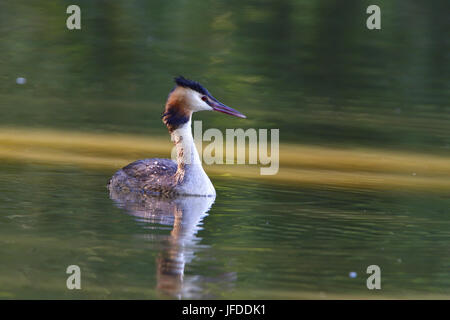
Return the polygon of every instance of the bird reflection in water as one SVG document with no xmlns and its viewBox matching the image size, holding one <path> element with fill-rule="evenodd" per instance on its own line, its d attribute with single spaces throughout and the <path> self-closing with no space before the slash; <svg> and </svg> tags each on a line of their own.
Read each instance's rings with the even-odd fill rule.
<svg viewBox="0 0 450 320">
<path fill-rule="evenodd" d="M 162 246 L 157 258 L 157 292 L 177 298 L 197 298 L 205 293 L 201 286 L 209 282 L 224 282 L 228 285 L 232 284 L 236 277 L 235 273 L 228 273 L 217 278 L 206 279 L 197 275 L 187 279 L 184 276 L 185 266 L 193 260 L 196 252 L 201 248 L 199 243 L 201 239 L 196 234 L 201 228 L 202 221 L 215 201 L 215 196 L 203 197 L 181 196 L 175 198 L 155 197 L 133 192 L 117 192 L 111 189 L 110 196 L 117 206 L 133 216 L 144 222 L 166 226 L 173 226 L 169 236 L 152 235 L 152 240 L 158 241 Z"/>
</svg>

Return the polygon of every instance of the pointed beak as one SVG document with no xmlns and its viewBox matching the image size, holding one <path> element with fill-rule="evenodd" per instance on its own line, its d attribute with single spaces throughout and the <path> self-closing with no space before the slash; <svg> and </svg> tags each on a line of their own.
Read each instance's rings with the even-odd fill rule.
<svg viewBox="0 0 450 320">
<path fill-rule="evenodd" d="M 241 118 L 246 118 L 246 116 L 238 111 L 225 105 L 218 101 L 211 101 L 210 99 L 210 105 L 213 109 L 215 111 L 221 112 L 226 114 Z"/>
</svg>

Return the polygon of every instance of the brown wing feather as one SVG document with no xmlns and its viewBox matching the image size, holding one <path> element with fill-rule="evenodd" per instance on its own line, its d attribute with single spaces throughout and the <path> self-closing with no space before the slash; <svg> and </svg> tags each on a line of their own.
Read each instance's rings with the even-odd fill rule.
<svg viewBox="0 0 450 320">
<path fill-rule="evenodd" d="M 115 173 L 108 183 L 108 190 L 116 192 L 143 192 L 155 195 L 169 195 L 174 192 L 175 182 L 175 174 L 177 170 L 177 164 L 173 161 L 169 159 L 164 159 L 155 158 L 151 159 L 138 160 L 126 166 Z"/>
</svg>

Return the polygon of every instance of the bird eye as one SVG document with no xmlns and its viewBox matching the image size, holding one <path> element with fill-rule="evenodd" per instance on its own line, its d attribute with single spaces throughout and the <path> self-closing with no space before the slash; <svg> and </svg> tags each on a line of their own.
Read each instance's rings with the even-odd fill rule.
<svg viewBox="0 0 450 320">
<path fill-rule="evenodd" d="M 207 97 L 206 96 L 202 96 L 201 99 L 206 102 L 207 101 Z"/>
</svg>

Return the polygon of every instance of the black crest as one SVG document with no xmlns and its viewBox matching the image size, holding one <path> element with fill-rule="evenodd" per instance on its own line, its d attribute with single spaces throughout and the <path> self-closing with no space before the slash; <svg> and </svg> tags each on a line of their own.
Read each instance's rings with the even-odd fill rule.
<svg viewBox="0 0 450 320">
<path fill-rule="evenodd" d="M 195 81 L 187 79 L 182 76 L 179 76 L 174 79 L 177 85 L 187 88 L 189 88 L 200 93 L 201 94 L 210 96 L 208 95 L 210 95 L 207 89 L 205 88 L 199 83 Z"/>
</svg>

